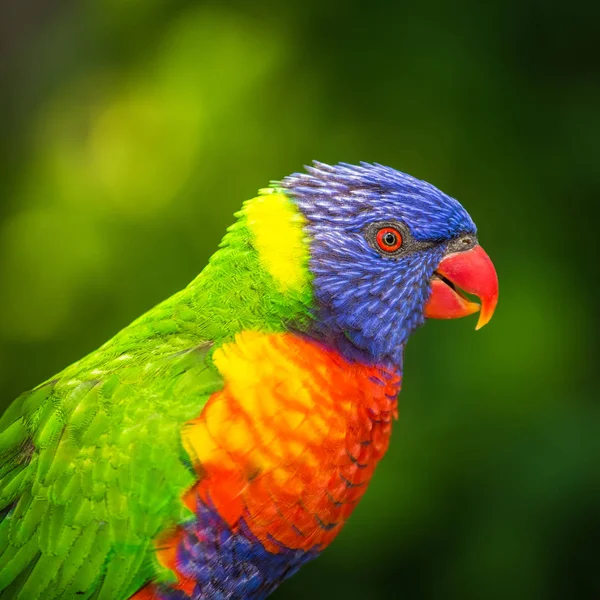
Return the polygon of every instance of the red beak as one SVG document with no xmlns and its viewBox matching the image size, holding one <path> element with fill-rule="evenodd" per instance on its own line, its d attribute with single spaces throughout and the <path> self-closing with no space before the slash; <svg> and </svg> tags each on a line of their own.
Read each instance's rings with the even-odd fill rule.
<svg viewBox="0 0 600 600">
<path fill-rule="evenodd" d="M 466 251 L 448 254 L 439 264 L 431 281 L 431 294 L 423 312 L 427 318 L 447 319 L 457 318 L 469 315 L 481 310 L 476 329 L 479 329 L 489 322 L 493 315 L 498 299 L 498 281 L 496 272 L 490 259 L 481 246 L 477 245 Z M 481 305 L 471 301 L 461 292 L 477 295 L 481 301 Z"/>
</svg>

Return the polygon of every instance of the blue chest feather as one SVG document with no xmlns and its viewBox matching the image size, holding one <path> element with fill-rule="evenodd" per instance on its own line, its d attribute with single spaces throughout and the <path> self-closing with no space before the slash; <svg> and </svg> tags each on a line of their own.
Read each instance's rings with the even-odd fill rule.
<svg viewBox="0 0 600 600">
<path fill-rule="evenodd" d="M 228 525 L 219 515 L 215 509 L 199 501 L 195 521 L 186 524 L 177 549 L 177 566 L 180 573 L 187 578 L 193 579 L 196 583 L 191 600 L 228 600 L 243 598 L 247 600 L 259 600 L 266 597 L 275 590 L 282 581 L 291 576 L 304 564 L 319 555 L 318 551 L 291 550 L 282 546 L 279 553 L 274 554 L 266 550 L 261 543 L 250 531 L 242 519 L 236 532 L 232 531 Z M 161 600 L 190 600 L 189 596 L 182 591 L 157 589 Z"/>
</svg>

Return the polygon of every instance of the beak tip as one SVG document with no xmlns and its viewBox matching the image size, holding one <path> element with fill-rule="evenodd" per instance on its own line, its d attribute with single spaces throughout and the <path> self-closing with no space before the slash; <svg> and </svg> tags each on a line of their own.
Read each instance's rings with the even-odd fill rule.
<svg viewBox="0 0 600 600">
<path fill-rule="evenodd" d="M 481 310 L 478 321 L 475 328 L 476 332 L 482 328 L 489 323 L 494 313 L 495 305 L 493 309 Z"/>
</svg>

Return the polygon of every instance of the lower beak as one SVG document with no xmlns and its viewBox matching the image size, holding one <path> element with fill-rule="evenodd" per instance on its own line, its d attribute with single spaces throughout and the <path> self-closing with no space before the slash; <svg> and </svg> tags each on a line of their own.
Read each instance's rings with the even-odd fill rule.
<svg viewBox="0 0 600 600">
<path fill-rule="evenodd" d="M 423 312 L 427 318 L 451 319 L 470 315 L 480 310 L 480 314 L 476 329 L 479 329 L 489 322 L 493 315 L 498 299 L 498 281 L 496 272 L 490 259 L 481 246 L 477 245 L 467 251 L 452 253 L 445 256 L 438 266 L 431 281 L 431 294 Z M 481 305 L 471 301 L 463 292 L 475 295 L 480 299 Z"/>
</svg>

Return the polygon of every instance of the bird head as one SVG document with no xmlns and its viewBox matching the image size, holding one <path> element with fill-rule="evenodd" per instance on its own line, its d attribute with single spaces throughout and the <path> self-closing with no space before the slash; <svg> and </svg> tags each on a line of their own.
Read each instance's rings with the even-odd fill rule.
<svg viewBox="0 0 600 600">
<path fill-rule="evenodd" d="M 311 321 L 309 334 L 337 348 L 348 358 L 380 364 L 400 365 L 405 344 L 410 334 L 428 318 L 446 319 L 462 317 L 479 311 L 478 330 L 492 318 L 498 295 L 498 281 L 492 262 L 478 243 L 475 224 L 460 203 L 428 183 L 381 165 L 363 163 L 359 166 L 340 164 L 332 166 L 316 162 L 306 172 L 291 175 L 277 185 L 296 205 L 304 220 L 309 247 L 309 263 L 316 318 Z M 470 300 L 464 292 L 478 296 L 480 304 Z"/>
</svg>

